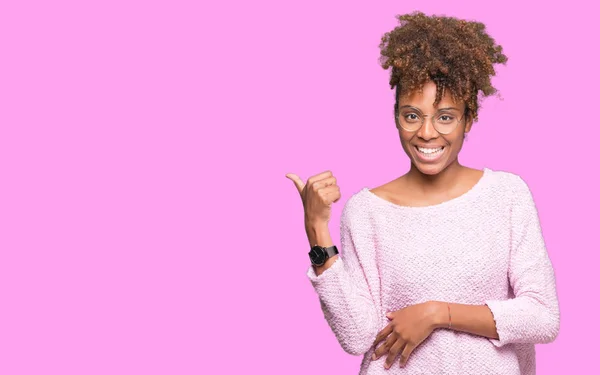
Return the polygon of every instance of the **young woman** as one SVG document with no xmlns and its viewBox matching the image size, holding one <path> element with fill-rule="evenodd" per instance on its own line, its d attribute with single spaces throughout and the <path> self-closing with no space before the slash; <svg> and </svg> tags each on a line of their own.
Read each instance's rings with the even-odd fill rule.
<svg viewBox="0 0 600 375">
<path fill-rule="evenodd" d="M 535 374 L 535 344 L 553 342 L 559 331 L 559 311 L 553 268 L 547 253 L 532 195 L 526 183 L 518 175 L 486 168 L 479 170 L 460 165 L 458 158 L 465 137 L 477 119 L 479 92 L 485 97 L 496 92 L 489 80 L 495 73 L 493 64 L 507 62 L 502 50 L 486 32 L 484 24 L 416 12 L 398 17 L 401 25 L 383 36 L 381 44 L 382 66 L 391 69 L 390 87 L 396 88 L 395 117 L 401 144 L 412 163 L 409 172 L 379 187 L 362 189 L 347 200 L 341 215 L 341 255 L 331 240 L 328 228 L 331 204 L 342 196 L 331 171 L 312 176 L 305 185 L 295 174 L 285 175 L 295 183 L 303 200 L 307 235 L 311 246 L 308 276 L 318 294 L 325 317 L 344 350 L 353 355 L 364 355 L 359 374 Z"/>
</svg>

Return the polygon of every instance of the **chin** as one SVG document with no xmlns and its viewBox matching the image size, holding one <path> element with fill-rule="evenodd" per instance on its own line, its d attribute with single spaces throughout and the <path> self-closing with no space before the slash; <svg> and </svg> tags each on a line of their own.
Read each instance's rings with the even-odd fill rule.
<svg viewBox="0 0 600 375">
<path fill-rule="evenodd" d="M 421 173 L 428 175 L 436 175 L 440 173 L 443 169 L 443 167 L 433 166 L 421 166 L 417 165 L 417 167 Z"/>
<path fill-rule="evenodd" d="M 429 164 L 417 162 L 413 162 L 414 164 L 420 172 L 426 175 L 435 175 L 440 173 L 445 169 L 446 165 L 444 162 L 441 162 L 433 164 Z"/>
</svg>

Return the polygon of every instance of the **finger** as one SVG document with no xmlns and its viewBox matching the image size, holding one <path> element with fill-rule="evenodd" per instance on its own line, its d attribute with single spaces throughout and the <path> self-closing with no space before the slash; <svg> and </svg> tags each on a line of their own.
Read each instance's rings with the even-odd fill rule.
<svg viewBox="0 0 600 375">
<path fill-rule="evenodd" d="M 328 191 L 326 196 L 328 201 L 328 203 L 334 203 L 338 201 L 341 197 L 341 193 L 339 188 L 340 187 L 336 185 L 331 187 L 333 189 L 330 191 Z"/>
<path fill-rule="evenodd" d="M 390 322 L 382 331 L 380 331 L 376 337 L 375 342 L 374 340 L 373 346 L 375 346 L 385 338 L 392 332 L 392 326 Z"/>
<path fill-rule="evenodd" d="M 330 204 L 338 200 L 341 195 L 340 192 L 339 186 L 335 185 L 320 189 L 318 193 L 322 198 L 325 203 L 329 205 Z"/>
<path fill-rule="evenodd" d="M 392 346 L 389 351 L 389 353 L 386 359 L 384 366 L 389 369 L 402 349 L 405 345 L 405 343 L 402 339 L 398 338 Z"/>
<path fill-rule="evenodd" d="M 325 178 L 329 177 L 333 175 L 331 171 L 327 170 L 327 171 L 320 173 L 316 175 L 312 176 L 308 179 L 311 183 L 314 182 L 318 181 Z M 309 183 L 308 181 L 306 182 Z"/>
<path fill-rule="evenodd" d="M 289 179 L 293 181 L 299 193 L 301 194 L 305 186 L 305 185 L 302 181 L 297 175 L 290 173 L 289 173 L 285 176 Z"/>
<path fill-rule="evenodd" d="M 411 344 L 407 344 L 404 348 L 400 357 L 400 366 L 405 366 L 407 361 L 409 357 L 413 351 L 415 347 L 415 346 Z"/>
<path fill-rule="evenodd" d="M 384 343 L 378 347 L 375 351 L 373 356 L 371 357 L 375 360 L 379 358 L 388 352 L 391 347 L 393 346 L 397 339 L 397 336 L 394 334 L 388 336 Z"/>
<path fill-rule="evenodd" d="M 332 173 L 331 171 L 328 171 L 312 176 L 308 178 L 306 184 L 310 186 L 316 182 L 330 177 L 334 175 Z"/>
<path fill-rule="evenodd" d="M 312 189 L 315 192 L 330 186 L 336 185 L 337 181 L 336 177 L 334 176 L 330 176 L 319 180 L 314 180 L 314 182 L 311 182 L 307 181 L 307 183 Z"/>
</svg>

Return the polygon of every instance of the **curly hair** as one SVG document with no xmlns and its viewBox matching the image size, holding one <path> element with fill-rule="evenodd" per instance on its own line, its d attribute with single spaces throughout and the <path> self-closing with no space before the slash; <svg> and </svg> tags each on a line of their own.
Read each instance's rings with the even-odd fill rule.
<svg viewBox="0 0 600 375">
<path fill-rule="evenodd" d="M 392 67 L 390 74 L 390 85 L 392 90 L 396 86 L 396 96 L 395 113 L 397 114 L 399 95 L 416 90 L 422 91 L 423 85 L 428 81 L 433 81 L 436 85 L 436 98 L 434 103 L 435 107 L 444 95 L 447 88 L 455 101 L 465 101 L 465 112 L 471 115 L 474 121 L 478 121 L 479 96 L 489 96 L 498 92 L 491 84 L 490 77 L 495 75 L 494 64 L 500 63 L 505 64 L 508 59 L 502 52 L 502 48 L 487 33 L 483 23 L 458 19 L 454 17 L 426 15 L 418 10 L 412 13 L 396 16 L 400 25 L 383 35 L 379 47 L 381 49 L 380 64 L 385 69 Z"/>
</svg>

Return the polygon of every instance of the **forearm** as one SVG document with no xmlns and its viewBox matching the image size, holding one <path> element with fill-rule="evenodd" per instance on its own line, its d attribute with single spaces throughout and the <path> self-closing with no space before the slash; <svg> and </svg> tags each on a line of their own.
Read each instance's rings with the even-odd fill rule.
<svg viewBox="0 0 600 375">
<path fill-rule="evenodd" d="M 342 219 L 340 243 L 343 253 L 332 257 L 322 266 L 310 266 L 307 273 L 319 297 L 324 316 L 342 347 L 348 353 L 354 355 L 361 355 L 369 350 L 376 335 L 379 321 L 377 308 L 372 297 L 367 281 L 367 276 L 359 259 L 347 226 Z M 306 231 L 311 246 L 318 245 L 326 247 L 333 245 L 326 223 L 325 225 L 306 225 Z M 376 269 L 372 263 L 367 263 L 368 269 Z M 373 257 L 367 256 L 368 262 L 373 262 Z"/>
<path fill-rule="evenodd" d="M 493 315 L 491 311 L 487 305 L 474 305 L 454 303 L 449 303 L 450 307 L 450 311 L 448 311 L 448 302 L 435 301 L 437 313 L 435 328 L 449 328 L 458 331 L 470 333 L 476 335 L 494 339 L 498 339 L 498 335 Z M 451 327 L 448 326 L 451 320 Z"/>
<path fill-rule="evenodd" d="M 315 245 L 326 247 L 332 246 L 333 242 L 330 235 L 329 229 L 326 223 L 322 224 L 316 224 L 306 223 L 305 226 L 306 231 L 310 246 L 311 247 Z M 338 254 L 326 260 L 324 264 L 320 266 L 313 266 L 314 269 L 317 276 L 322 274 L 326 270 L 338 259 Z"/>
</svg>

